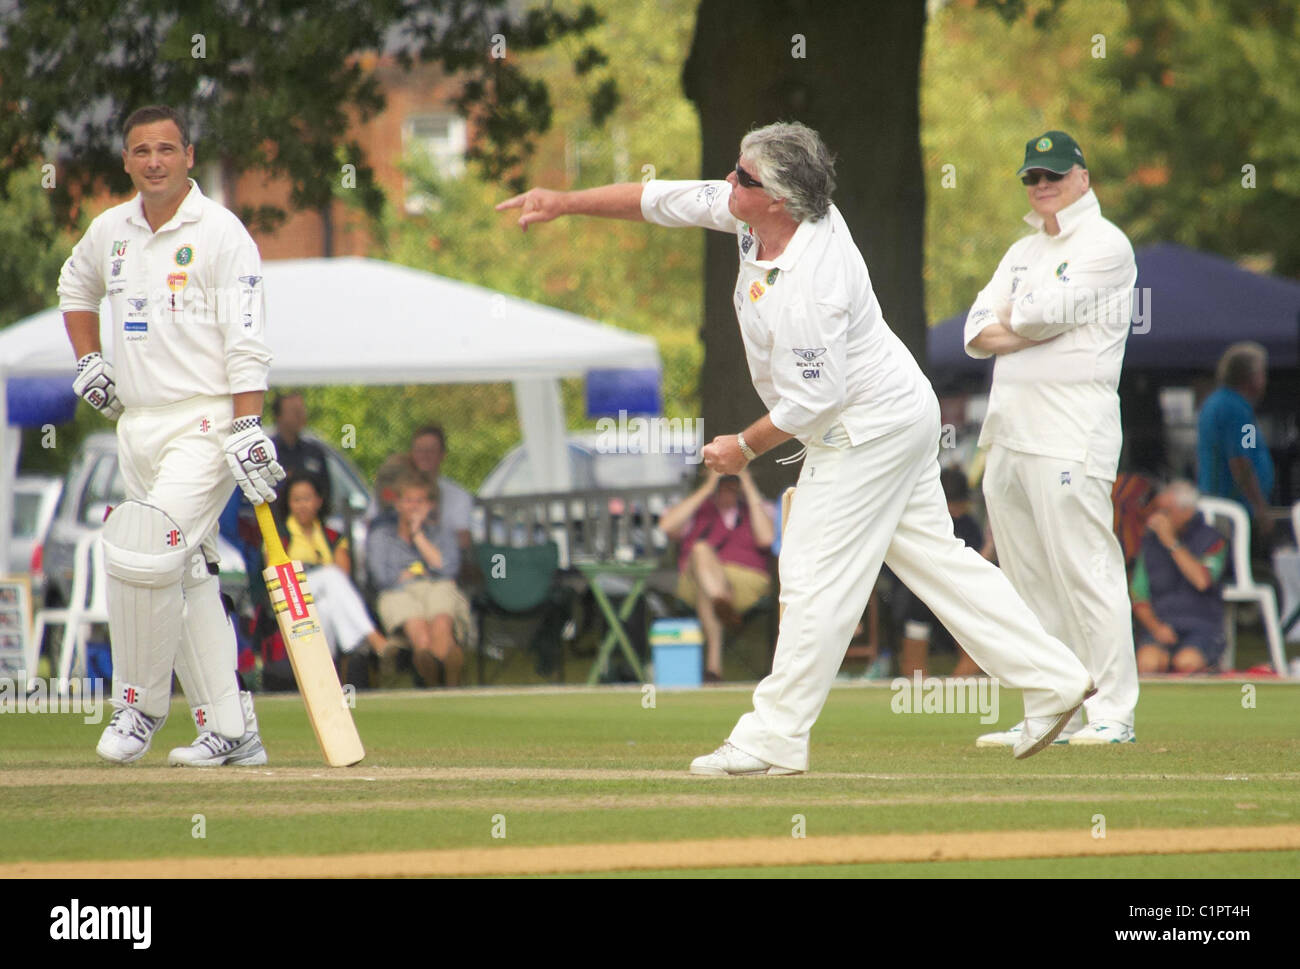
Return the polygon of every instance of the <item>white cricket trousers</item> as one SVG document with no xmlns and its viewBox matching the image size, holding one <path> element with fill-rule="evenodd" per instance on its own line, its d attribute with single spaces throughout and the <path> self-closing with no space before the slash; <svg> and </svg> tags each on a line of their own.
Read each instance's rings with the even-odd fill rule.
<svg viewBox="0 0 1300 969">
<path fill-rule="evenodd" d="M 905 428 L 853 448 L 837 424 L 822 442 L 808 448 L 791 509 L 779 562 L 781 604 L 784 608 L 771 674 L 760 682 L 753 696 L 754 710 L 741 717 L 728 740 L 739 749 L 772 764 L 796 770 L 808 769 L 810 731 L 824 704 L 883 562 L 928 606 L 981 667 L 1006 687 L 1022 689 L 1026 716 L 1049 716 L 1077 704 L 1090 683 L 1088 673 L 1073 652 L 1048 633 L 997 568 L 956 538 L 939 478 L 938 449 L 940 434 L 938 401 L 933 397 L 926 417 Z"/>
<path fill-rule="evenodd" d="M 186 544 L 196 551 L 201 544 L 209 561 L 217 562 L 216 541 L 219 517 L 236 485 L 227 465 L 223 443 L 233 427 L 233 403 L 231 397 L 195 397 L 163 406 L 128 408 L 118 421 L 119 464 L 127 498 L 142 501 L 163 510 L 180 527 Z"/>
<path fill-rule="evenodd" d="M 1010 581 L 1049 632 L 1069 644 L 1093 677 L 1099 692 L 1084 704 L 1089 720 L 1111 720 L 1133 726 L 1139 689 L 1132 628 L 1132 617 L 1123 553 L 1113 529 L 1112 481 L 1086 475 L 1085 464 L 1016 451 L 994 444 L 988 455 L 982 487 L 1000 564 Z"/>
<path fill-rule="evenodd" d="M 323 633 L 334 654 L 354 652 L 365 637 L 376 631 L 364 602 L 348 574 L 333 564 L 306 569 L 306 578 L 315 602 Z"/>
</svg>

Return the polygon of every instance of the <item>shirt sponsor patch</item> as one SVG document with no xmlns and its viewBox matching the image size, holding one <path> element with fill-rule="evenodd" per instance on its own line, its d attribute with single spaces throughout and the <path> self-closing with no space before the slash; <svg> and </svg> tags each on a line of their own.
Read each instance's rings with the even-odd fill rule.
<svg viewBox="0 0 1300 969">
<path fill-rule="evenodd" d="M 177 295 L 182 294 L 188 280 L 188 274 L 184 272 L 174 272 L 167 275 L 167 284 L 170 291 L 169 308 L 172 312 L 178 312 L 182 307 Z"/>
<path fill-rule="evenodd" d="M 113 243 L 111 252 L 114 257 L 124 257 L 126 252 L 129 240 L 115 241 Z"/>
<path fill-rule="evenodd" d="M 756 280 L 750 285 L 748 292 L 751 301 L 757 301 L 764 294 L 765 290 L 763 285 L 760 281 Z"/>
<path fill-rule="evenodd" d="M 820 348 L 792 348 L 794 353 L 803 361 L 807 363 L 811 363 L 826 352 L 827 348 L 824 347 Z"/>
<path fill-rule="evenodd" d="M 124 331 L 129 332 L 146 332 L 148 328 L 145 310 L 148 302 L 147 298 L 128 298 L 126 302 L 130 308 L 124 323 Z"/>
</svg>

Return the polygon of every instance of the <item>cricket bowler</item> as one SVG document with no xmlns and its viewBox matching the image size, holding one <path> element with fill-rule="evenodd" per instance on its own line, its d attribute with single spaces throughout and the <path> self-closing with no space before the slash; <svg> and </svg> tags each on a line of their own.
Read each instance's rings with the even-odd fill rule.
<svg viewBox="0 0 1300 969">
<path fill-rule="evenodd" d="M 98 743 L 99 756 L 123 765 L 143 758 L 169 712 L 172 669 L 176 670 L 200 735 L 192 745 L 170 751 L 169 764 L 194 766 L 266 764 L 250 693 L 241 693 L 236 675 L 236 635 L 220 599 L 215 541 L 218 516 L 236 482 L 252 503 L 271 502 L 283 473 L 260 419 L 271 356 L 263 339 L 264 302 L 259 250 L 233 213 L 205 197 L 188 174 L 195 161 L 184 118 L 170 107 L 152 106 L 134 111 L 123 127 L 123 165 L 139 194 L 96 217 L 62 268 L 58 289 L 66 327 L 78 363 L 74 391 L 117 424 L 119 463 L 127 498 L 109 513 L 103 535 L 113 666 L 113 715 Z M 113 321 L 112 361 L 101 354 L 99 308 L 107 295 Z"/>
<path fill-rule="evenodd" d="M 810 737 L 883 561 L 925 602 L 986 671 L 1023 692 L 1028 728 L 1014 755 L 1025 758 L 1048 746 L 1094 686 L 1073 652 L 1046 632 L 1000 571 L 956 538 L 939 479 L 939 403 L 918 365 L 885 322 L 864 262 L 833 202 L 834 164 L 818 133 L 800 124 L 774 124 L 748 133 L 733 171 L 720 181 L 651 181 L 566 193 L 534 189 L 497 206 L 521 209 L 521 227 L 567 214 L 589 214 L 728 232 L 737 239 L 739 270 L 733 299 L 753 384 L 769 412 L 738 434 L 719 436 L 702 450 L 708 468 L 734 475 L 750 461 L 795 437 L 806 451 L 779 560 L 783 614 L 771 673 L 755 689 L 752 712 L 743 715 L 722 747 L 691 762 L 691 773 L 711 775 L 794 774 L 808 770 Z"/>
<path fill-rule="evenodd" d="M 1070 644 L 1093 678 L 1098 691 L 1064 729 L 1056 742 L 1076 746 L 1135 742 L 1134 720 L 1139 688 L 1124 555 L 1113 529 L 1112 492 L 1122 445 L 1118 384 L 1129 330 L 1137 270 L 1132 246 L 1123 232 L 1102 216 L 1080 146 L 1065 132 L 1053 130 L 1028 141 L 1019 173 L 1032 211 L 1024 219 L 1036 231 L 1012 244 L 967 316 L 964 335 L 968 355 L 979 358 L 997 356 L 979 447 L 989 449 L 982 486 L 1001 569 L 1051 634 Z M 1023 723 L 978 737 L 977 746 L 1014 746 L 1023 734 Z"/>
</svg>

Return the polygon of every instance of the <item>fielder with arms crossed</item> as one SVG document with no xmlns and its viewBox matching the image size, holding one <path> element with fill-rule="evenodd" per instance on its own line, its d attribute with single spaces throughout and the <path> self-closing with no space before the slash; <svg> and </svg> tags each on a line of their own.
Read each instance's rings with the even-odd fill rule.
<svg viewBox="0 0 1300 969">
<path fill-rule="evenodd" d="M 114 674 L 113 715 L 96 748 L 101 758 L 125 764 L 142 758 L 169 712 L 172 669 L 176 670 L 200 735 L 193 745 L 170 751 L 169 764 L 201 766 L 266 764 L 250 694 L 240 692 L 236 674 L 236 638 L 220 598 L 215 547 L 218 517 L 236 481 L 252 502 L 272 501 L 283 472 L 260 421 L 271 356 L 263 340 L 263 301 L 259 252 L 236 216 L 205 197 L 188 175 L 195 158 L 183 118 L 171 108 L 153 105 L 134 112 L 123 125 L 123 162 L 139 195 L 96 218 L 63 267 L 59 283 L 60 304 L 77 362 L 76 392 L 107 417 L 115 419 L 126 499 L 108 515 L 103 535 Z M 101 356 L 99 307 L 107 294 L 113 317 L 113 362 Z"/>
<path fill-rule="evenodd" d="M 1055 741 L 1076 746 L 1135 742 L 1134 724 L 1139 688 L 1124 556 L 1113 530 L 1112 492 L 1122 445 L 1118 383 L 1132 315 L 1132 298 L 1137 272 L 1133 249 L 1122 231 L 1102 216 L 1080 146 L 1066 132 L 1050 131 L 1027 142 L 1020 175 L 1032 210 L 1024 219 L 1037 231 L 1013 243 L 967 316 L 964 338 L 968 355 L 979 358 L 996 357 L 988 407 L 978 446 L 989 450 L 982 488 L 1001 568 L 1050 633 L 1070 644 L 1095 681 L 1099 692 L 1085 704 L 1087 727 L 1080 712 Z M 1014 746 L 1023 735 L 1023 723 L 978 737 L 978 747 Z"/>
<path fill-rule="evenodd" d="M 1049 744 L 1093 687 L 1087 672 L 1065 645 L 1048 635 L 999 570 L 955 537 L 939 477 L 939 403 L 912 356 L 887 326 L 870 284 L 867 268 L 831 198 L 833 162 L 817 133 L 799 124 L 776 124 L 750 132 L 741 143 L 737 168 L 723 181 L 653 181 L 564 194 L 535 189 L 498 207 L 522 209 L 521 226 L 571 213 L 641 219 L 669 226 L 698 226 L 736 235 L 740 265 L 734 300 L 753 383 L 769 412 L 739 434 L 719 436 L 702 451 L 709 468 L 733 475 L 757 456 L 797 436 L 808 451 L 791 509 L 779 564 L 783 615 L 771 674 L 755 690 L 753 707 L 718 750 L 691 763 L 693 774 L 793 774 L 808 770 L 810 736 L 883 561 L 926 603 L 984 669 L 1022 691 L 1030 729 L 1014 755 L 1027 758 Z"/>
</svg>

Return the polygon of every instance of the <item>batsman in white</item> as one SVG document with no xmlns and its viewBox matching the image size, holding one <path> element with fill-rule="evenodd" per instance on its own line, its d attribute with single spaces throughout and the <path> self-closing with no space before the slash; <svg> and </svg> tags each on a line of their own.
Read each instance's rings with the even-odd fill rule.
<svg viewBox="0 0 1300 969">
<path fill-rule="evenodd" d="M 565 193 L 534 189 L 497 207 L 521 209 L 520 226 L 569 214 L 588 214 L 712 229 L 736 235 L 740 267 L 733 299 L 753 383 L 769 412 L 739 434 L 716 437 L 702 452 L 709 468 L 733 475 L 757 456 L 797 436 L 807 449 L 780 556 L 781 604 L 785 607 L 771 673 L 755 689 L 753 711 L 742 717 L 724 745 L 690 764 L 693 774 L 796 774 L 808 769 L 810 736 L 883 561 L 926 603 L 984 669 L 1023 693 L 1029 728 L 1014 755 L 1025 758 L 1048 746 L 1093 687 L 1085 668 L 1064 644 L 1048 635 L 999 570 L 955 537 L 940 482 L 938 402 L 922 371 L 883 319 L 863 260 L 832 200 L 833 161 L 817 133 L 800 124 L 776 124 L 750 132 L 741 143 L 739 160 L 725 181 L 653 181 Z"/>
<path fill-rule="evenodd" d="M 1036 231 L 1012 244 L 968 315 L 964 333 L 967 352 L 974 357 L 996 356 L 988 408 L 978 445 L 989 450 L 982 487 L 1001 567 L 1049 632 L 1071 645 L 1095 681 L 1098 693 L 1076 715 L 1055 742 L 1076 746 L 1135 742 L 1134 721 L 1139 688 L 1124 556 L 1113 530 L 1112 492 L 1122 444 L 1118 384 L 1130 323 L 1137 269 L 1131 244 L 1122 231 L 1102 216 L 1081 149 L 1068 133 L 1052 130 L 1027 142 L 1020 174 L 1032 211 L 1024 218 Z M 1023 735 L 1023 723 L 978 737 L 978 747 L 1014 746 Z"/>
<path fill-rule="evenodd" d="M 205 197 L 188 175 L 195 158 L 183 118 L 171 108 L 153 105 L 132 113 L 123 127 L 123 164 L 139 195 L 97 216 L 63 267 L 59 283 L 60 304 L 77 362 L 76 393 L 117 424 L 120 466 L 127 498 L 108 515 L 103 534 L 114 675 L 113 715 L 96 748 L 101 758 L 125 764 L 142 758 L 169 712 L 172 669 L 176 669 L 200 735 L 192 745 L 170 751 L 172 765 L 265 764 L 251 696 L 238 690 L 235 633 L 220 598 L 215 547 L 218 516 L 236 481 L 252 502 L 271 501 L 283 472 L 260 421 L 271 356 L 263 340 L 263 301 L 259 250 L 233 213 Z M 112 311 L 112 361 L 101 355 L 99 308 L 106 294 Z"/>
</svg>

